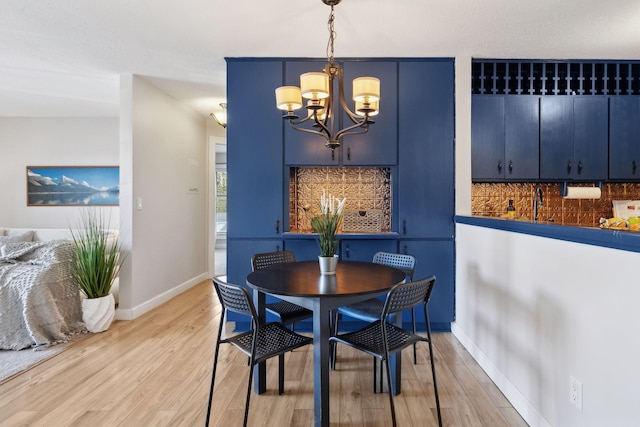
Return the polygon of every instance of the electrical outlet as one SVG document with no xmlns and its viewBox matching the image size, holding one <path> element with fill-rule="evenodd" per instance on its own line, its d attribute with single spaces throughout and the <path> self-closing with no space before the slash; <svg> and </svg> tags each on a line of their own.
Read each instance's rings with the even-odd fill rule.
<svg viewBox="0 0 640 427">
<path fill-rule="evenodd" d="M 582 413 L 582 383 L 572 376 L 570 376 L 569 393 L 569 401 Z"/>
</svg>

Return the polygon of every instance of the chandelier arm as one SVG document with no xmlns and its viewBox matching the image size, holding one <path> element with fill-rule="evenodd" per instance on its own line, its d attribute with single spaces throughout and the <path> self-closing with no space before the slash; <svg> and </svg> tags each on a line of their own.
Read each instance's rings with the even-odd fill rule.
<svg viewBox="0 0 640 427">
<path fill-rule="evenodd" d="M 304 128 L 295 126 L 292 122 L 290 122 L 290 126 L 294 129 L 300 131 L 313 134 L 316 135 L 323 136 L 321 137 L 327 138 L 327 135 L 323 132 Z"/>
<path fill-rule="evenodd" d="M 365 116 L 361 122 L 357 122 L 357 123 L 351 126 L 345 128 L 341 130 L 337 133 L 335 138 L 338 139 L 345 135 L 352 134 L 366 133 L 368 130 L 369 126 L 367 121 L 368 117 L 369 116 Z M 364 130 L 360 131 L 354 132 L 349 132 L 351 131 L 358 128 L 362 128 Z"/>
</svg>

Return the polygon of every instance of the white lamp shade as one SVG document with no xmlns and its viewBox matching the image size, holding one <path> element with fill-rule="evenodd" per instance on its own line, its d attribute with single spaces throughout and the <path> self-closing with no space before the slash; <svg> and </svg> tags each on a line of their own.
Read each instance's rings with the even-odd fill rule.
<svg viewBox="0 0 640 427">
<path fill-rule="evenodd" d="M 353 101 L 365 103 L 366 102 L 372 103 L 379 100 L 380 96 L 380 79 L 373 77 L 359 77 L 353 80 Z"/>
<path fill-rule="evenodd" d="M 308 72 L 310 73 L 305 73 L 300 76 L 301 94 L 305 99 L 317 100 L 327 98 L 329 95 L 329 76 L 323 72 Z"/>
<path fill-rule="evenodd" d="M 226 110 L 222 110 L 220 111 L 216 111 L 211 113 L 211 115 L 217 122 L 219 124 L 224 127 L 226 127 L 227 123 L 227 114 Z"/>
<path fill-rule="evenodd" d="M 300 88 L 293 86 L 284 86 L 276 89 L 275 91 L 277 108 L 281 110 L 289 111 L 293 111 L 298 109 L 302 107 L 302 103 L 301 92 Z"/>
<path fill-rule="evenodd" d="M 379 114 L 379 101 L 376 101 L 369 104 L 369 109 L 375 110 L 369 112 L 369 116 L 371 117 L 376 115 Z M 364 104 L 356 101 L 355 103 L 355 107 L 356 113 L 358 116 L 364 117 L 365 113 L 360 111 L 364 106 Z"/>
</svg>

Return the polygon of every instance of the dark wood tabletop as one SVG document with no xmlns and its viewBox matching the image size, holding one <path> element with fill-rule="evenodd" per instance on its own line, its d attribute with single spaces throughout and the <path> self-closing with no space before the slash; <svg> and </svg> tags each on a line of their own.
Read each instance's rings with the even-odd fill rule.
<svg viewBox="0 0 640 427">
<path fill-rule="evenodd" d="M 342 297 L 355 294 L 365 295 L 372 294 L 378 294 L 389 290 L 390 286 L 402 282 L 405 278 L 405 274 L 400 270 L 386 266 L 369 262 L 339 261 L 335 275 L 324 275 L 320 273 L 318 261 L 305 261 L 276 265 L 250 273 L 247 277 L 247 283 L 253 288 L 269 294 L 303 297 Z"/>
</svg>

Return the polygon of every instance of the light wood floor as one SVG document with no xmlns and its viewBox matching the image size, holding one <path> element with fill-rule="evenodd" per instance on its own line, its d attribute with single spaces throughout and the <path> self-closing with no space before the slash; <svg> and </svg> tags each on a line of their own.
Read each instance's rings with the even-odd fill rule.
<svg viewBox="0 0 640 427">
<path fill-rule="evenodd" d="M 204 422 L 215 340 L 220 311 L 211 282 L 207 280 L 158 308 L 132 321 L 118 321 L 106 332 L 91 336 L 71 346 L 61 354 L 0 385 L 0 426 L 203 426 Z M 436 333 L 434 338 L 436 365 L 444 423 L 449 426 L 526 426 L 526 424 L 451 333 Z M 331 375 L 331 426 L 391 426 L 387 394 L 372 394 L 371 358 L 342 346 L 339 350 L 338 368 Z M 287 354 L 285 395 L 277 396 L 277 369 L 271 363 L 267 380 L 269 391 L 262 395 L 252 395 L 249 422 L 250 426 L 313 426 L 313 391 L 312 346 Z M 410 350 L 404 351 L 402 393 L 395 400 L 399 426 L 436 426 L 430 368 L 426 348 L 423 344 L 418 365 L 413 364 Z M 222 427 L 241 426 L 248 369 L 245 357 L 229 346 L 222 346 L 212 413 L 213 425 Z"/>
</svg>

